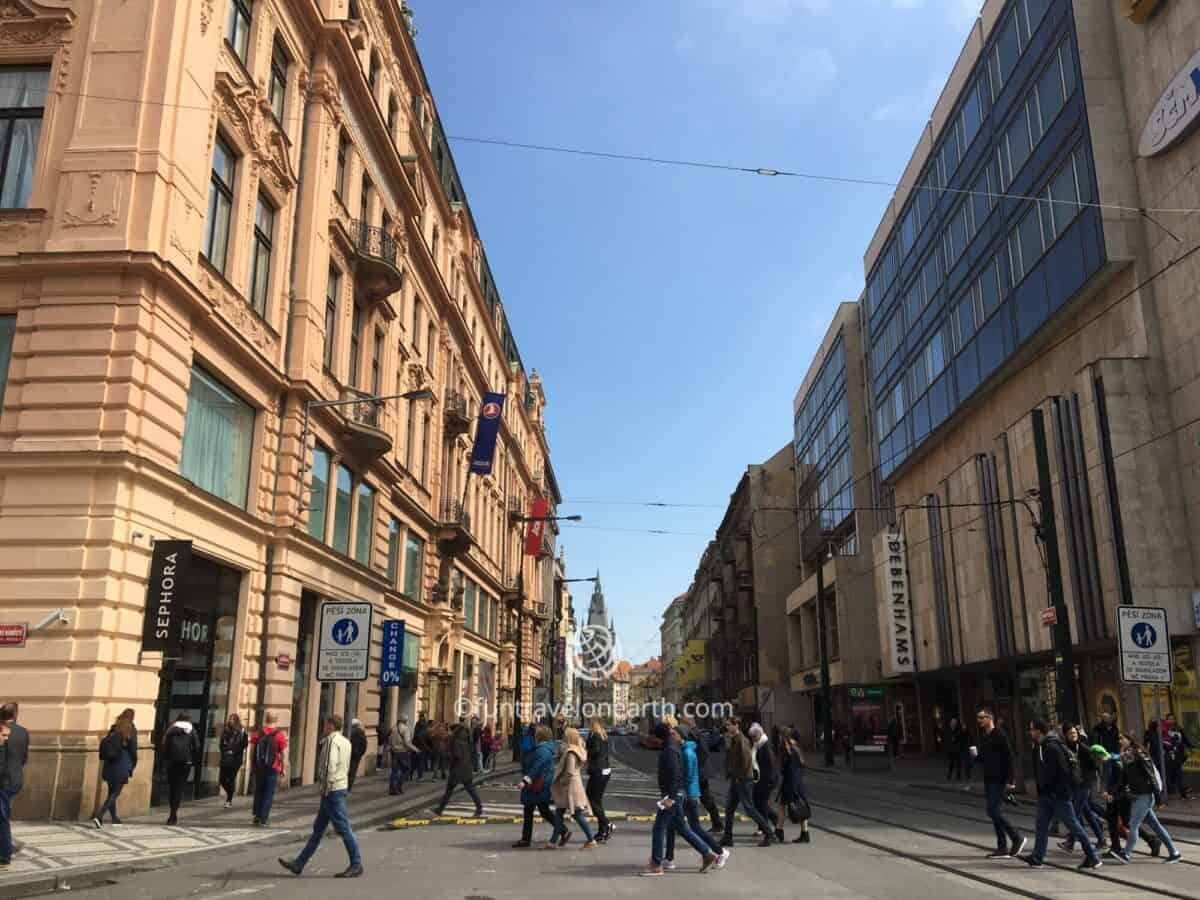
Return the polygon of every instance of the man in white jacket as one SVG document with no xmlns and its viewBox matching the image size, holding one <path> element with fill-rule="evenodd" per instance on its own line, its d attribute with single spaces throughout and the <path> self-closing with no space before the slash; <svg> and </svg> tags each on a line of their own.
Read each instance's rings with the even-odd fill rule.
<svg viewBox="0 0 1200 900">
<path fill-rule="evenodd" d="M 282 857 L 278 860 L 282 866 L 296 875 L 300 875 L 304 867 L 317 850 L 328 826 L 332 826 L 342 839 L 350 859 L 349 867 L 335 876 L 339 878 L 360 877 L 363 873 L 360 852 L 348 818 L 345 802 L 348 787 L 351 753 L 350 741 L 342 734 L 342 716 L 331 715 L 324 722 L 324 737 L 320 746 L 315 780 L 321 791 L 321 801 L 310 838 L 300 854 L 293 860 Z"/>
</svg>

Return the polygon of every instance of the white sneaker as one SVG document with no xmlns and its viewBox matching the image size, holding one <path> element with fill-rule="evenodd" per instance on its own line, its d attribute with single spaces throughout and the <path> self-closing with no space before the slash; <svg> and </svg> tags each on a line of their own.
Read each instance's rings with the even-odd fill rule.
<svg viewBox="0 0 1200 900">
<path fill-rule="evenodd" d="M 232 807 L 232 803 L 228 801 L 226 801 L 223 808 L 226 809 L 231 809 Z"/>
<path fill-rule="evenodd" d="M 727 848 L 723 848 L 721 853 L 714 865 L 715 869 L 723 869 L 731 855 L 731 851 Z"/>
<path fill-rule="evenodd" d="M 662 868 L 666 871 L 673 871 L 677 869 L 676 863 L 672 860 L 665 860 L 662 864 Z"/>
</svg>

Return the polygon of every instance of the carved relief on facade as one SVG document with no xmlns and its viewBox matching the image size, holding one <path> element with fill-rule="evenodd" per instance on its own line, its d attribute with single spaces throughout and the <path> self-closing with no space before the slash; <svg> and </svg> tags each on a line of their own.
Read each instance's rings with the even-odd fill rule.
<svg viewBox="0 0 1200 900">
<path fill-rule="evenodd" d="M 187 258 L 192 259 L 195 254 L 193 232 L 202 225 L 203 218 L 198 207 L 189 200 L 180 192 L 176 189 L 173 200 L 175 211 L 172 217 L 172 224 L 169 240 L 170 244 L 177 249 Z"/>
<path fill-rule="evenodd" d="M 90 226 L 107 227 L 115 225 L 119 222 L 122 188 L 126 175 L 115 172 L 90 171 L 72 173 L 68 179 L 67 197 L 62 216 L 63 228 L 74 228 Z"/>
<path fill-rule="evenodd" d="M 202 36 L 206 35 L 209 26 L 212 20 L 214 12 L 214 0 L 201 0 L 200 7 L 200 32 Z"/>
<path fill-rule="evenodd" d="M 270 104 L 265 94 L 250 86 L 237 84 L 227 72 L 218 72 L 216 80 L 214 100 L 219 119 L 239 137 L 254 160 L 260 164 L 265 174 L 280 191 L 290 192 L 298 182 L 291 166 L 289 142 L 271 113 Z"/>
<path fill-rule="evenodd" d="M 76 15 L 70 9 L 55 7 L 29 0 L 0 0 L 0 46 L 24 46 L 49 45 L 54 46 L 66 43 Z"/>
<path fill-rule="evenodd" d="M 267 356 L 274 358 L 278 340 L 258 315 L 254 313 L 244 299 L 221 282 L 208 271 L 203 270 L 199 279 L 201 290 L 210 302 L 214 313 L 220 316 L 234 331 Z"/>
<path fill-rule="evenodd" d="M 41 227 L 46 213 L 42 210 L 26 209 L 0 210 L 0 244 L 11 243 L 15 244 L 31 233 L 36 231 Z M 17 251 L 14 245 L 13 252 Z"/>
</svg>

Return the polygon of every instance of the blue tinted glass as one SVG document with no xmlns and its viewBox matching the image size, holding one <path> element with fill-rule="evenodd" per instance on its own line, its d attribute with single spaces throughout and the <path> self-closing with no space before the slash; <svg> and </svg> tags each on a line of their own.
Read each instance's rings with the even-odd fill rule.
<svg viewBox="0 0 1200 900">
<path fill-rule="evenodd" d="M 959 398 L 960 402 L 968 398 L 976 389 L 979 383 L 979 371 L 976 342 L 971 341 L 963 350 L 957 358 L 955 364 L 955 371 L 959 392 Z"/>
<path fill-rule="evenodd" d="M 1042 252 L 1042 235 L 1037 207 L 1033 207 L 1017 227 L 1017 236 L 1021 254 L 1021 266 L 1015 270 L 1015 274 L 1027 274 L 1039 260 Z"/>
<path fill-rule="evenodd" d="M 945 374 L 934 382 L 928 394 L 930 422 L 931 427 L 935 428 L 948 418 L 950 408 L 949 375 Z"/>
<path fill-rule="evenodd" d="M 1031 145 L 1026 110 L 1023 106 L 1018 112 L 1006 135 L 1008 150 L 1008 181 L 1011 182 L 1027 160 L 1031 151 Z"/>
<path fill-rule="evenodd" d="M 980 277 L 979 285 L 983 311 L 983 317 L 986 321 L 999 306 L 1001 297 L 997 277 L 996 265 L 990 263 Z"/>
<path fill-rule="evenodd" d="M 1007 81 L 1020 57 L 1021 49 L 1017 26 L 1017 17 L 1014 11 L 1001 27 L 995 48 L 997 66 L 992 73 L 999 76 L 999 82 L 993 85 L 993 94 L 997 93 L 1003 83 Z"/>
<path fill-rule="evenodd" d="M 910 207 L 901 224 L 901 241 L 902 251 L 907 254 L 911 249 L 915 241 L 917 229 L 917 216 L 918 214 L 915 202 Z"/>
<path fill-rule="evenodd" d="M 923 398 L 914 406 L 913 418 L 914 444 L 920 444 L 928 435 L 930 431 L 930 412 L 928 398 Z"/>
<path fill-rule="evenodd" d="M 1037 81 L 1037 90 L 1043 131 L 1048 128 L 1061 110 L 1064 102 L 1063 87 L 1061 71 L 1056 57 Z"/>
<path fill-rule="evenodd" d="M 954 313 L 957 320 L 957 331 L 958 339 L 956 350 L 961 350 L 972 338 L 975 332 L 974 305 L 972 296 L 968 294 L 959 304 Z"/>
<path fill-rule="evenodd" d="M 1046 319 L 1048 315 L 1048 306 L 1045 291 L 1045 279 L 1038 274 L 1027 278 L 1014 292 L 1014 302 L 1017 321 L 1018 340 L 1022 342 L 1029 338 Z"/>
<path fill-rule="evenodd" d="M 980 331 L 977 341 L 979 350 L 980 376 L 981 380 L 986 380 L 1003 362 L 1006 356 L 1007 316 L 1003 314 L 999 314 L 992 317 Z"/>
<path fill-rule="evenodd" d="M 981 123 L 981 113 L 978 86 L 973 84 L 968 92 L 963 107 L 961 115 L 963 131 L 963 146 L 964 150 L 970 146 L 979 130 Z"/>
</svg>

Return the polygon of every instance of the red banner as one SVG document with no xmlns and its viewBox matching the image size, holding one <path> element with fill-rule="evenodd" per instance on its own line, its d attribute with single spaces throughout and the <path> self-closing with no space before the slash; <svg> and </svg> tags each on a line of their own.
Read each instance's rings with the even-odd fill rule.
<svg viewBox="0 0 1200 900">
<path fill-rule="evenodd" d="M 549 502 L 544 498 L 539 498 L 534 501 L 527 525 L 524 553 L 529 556 L 539 556 L 541 549 L 546 523 L 545 519 L 549 512 Z"/>
</svg>

